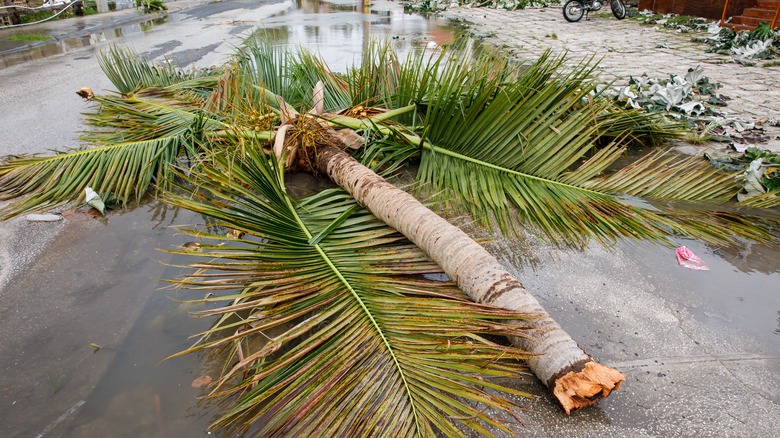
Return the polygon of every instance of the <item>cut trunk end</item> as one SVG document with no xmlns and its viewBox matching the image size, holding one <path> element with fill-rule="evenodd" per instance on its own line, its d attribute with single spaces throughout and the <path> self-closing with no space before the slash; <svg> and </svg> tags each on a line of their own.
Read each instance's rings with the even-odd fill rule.
<svg viewBox="0 0 780 438">
<path fill-rule="evenodd" d="M 316 159 L 318 169 L 327 175 L 377 217 L 403 234 L 424 251 L 444 270 L 473 301 L 536 316 L 521 323 L 527 330 L 528 336 L 511 336 L 510 342 L 533 355 L 528 361 L 529 367 L 539 379 L 547 385 L 567 413 L 596 403 L 618 388 L 625 378 L 620 372 L 594 362 L 543 308 L 537 300 L 494 257 L 461 230 L 431 211 L 411 195 L 395 187 L 339 149 L 332 147 L 319 147 Z"/>
<path fill-rule="evenodd" d="M 552 389 L 553 393 L 567 414 L 575 410 L 583 408 L 599 402 L 601 399 L 605 398 L 613 391 L 618 389 L 625 378 L 621 372 L 593 361 L 586 363 L 581 371 L 571 371 L 551 381 L 548 386 Z"/>
</svg>

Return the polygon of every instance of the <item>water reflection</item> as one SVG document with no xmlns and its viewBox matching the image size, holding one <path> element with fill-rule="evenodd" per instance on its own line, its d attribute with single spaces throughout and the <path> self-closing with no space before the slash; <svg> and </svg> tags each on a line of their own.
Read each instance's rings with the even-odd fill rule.
<svg viewBox="0 0 780 438">
<path fill-rule="evenodd" d="M 6 68 L 27 62 L 67 53 L 87 47 L 108 43 L 144 34 L 153 27 L 167 22 L 168 16 L 163 16 L 152 20 L 120 26 L 83 36 L 60 40 L 52 39 L 50 42 L 32 47 L 27 43 L 4 40 L 0 41 L 0 69 Z M 77 22 L 76 29 L 83 29 L 85 25 Z"/>
<path fill-rule="evenodd" d="M 453 41 L 454 31 L 445 21 L 434 18 L 426 19 L 418 15 L 405 14 L 398 4 L 381 0 L 369 4 L 353 0 L 341 1 L 297 0 L 297 2 L 284 2 L 260 5 L 251 2 L 231 1 L 204 5 L 188 10 L 162 16 L 141 22 L 103 30 L 81 37 L 51 42 L 33 47 L 26 43 L 0 39 L 0 69 L 25 62 L 62 54 L 86 47 L 110 43 L 115 41 L 132 43 L 132 39 L 142 37 L 158 28 L 161 24 L 188 21 L 194 26 L 227 28 L 228 35 L 240 37 L 255 28 L 266 28 L 276 43 L 293 46 L 302 46 L 320 54 L 327 60 L 332 69 L 341 71 L 353 62 L 355 55 L 361 52 L 372 39 L 391 40 L 402 55 L 415 46 L 434 44 L 441 45 Z M 75 32 L 86 29 L 84 22 L 75 22 L 70 24 Z M 41 28 L 40 32 L 47 35 L 53 32 L 46 28 Z M 204 22 L 196 25 L 193 21 Z"/>
<path fill-rule="evenodd" d="M 748 240 L 741 245 L 736 247 L 717 249 L 716 253 L 737 270 L 746 273 L 755 273 L 771 274 L 780 272 L 780 264 L 777 263 L 780 258 L 780 249 L 768 246 L 770 245 L 756 243 Z"/>
</svg>

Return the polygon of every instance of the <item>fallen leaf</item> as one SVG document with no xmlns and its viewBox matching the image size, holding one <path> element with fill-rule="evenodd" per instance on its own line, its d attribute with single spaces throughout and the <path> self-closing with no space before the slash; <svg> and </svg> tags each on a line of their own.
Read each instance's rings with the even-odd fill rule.
<svg viewBox="0 0 780 438">
<path fill-rule="evenodd" d="M 101 196 L 89 187 L 85 187 L 85 199 L 86 203 L 99 211 L 104 217 L 106 214 L 106 208 L 103 200 Z"/>
<path fill-rule="evenodd" d="M 202 248 L 200 248 L 200 244 L 197 242 L 188 242 L 181 245 L 185 248 L 195 252 L 202 252 Z"/>
<path fill-rule="evenodd" d="M 88 101 L 92 100 L 94 98 L 94 94 L 91 88 L 87 87 L 83 87 L 76 91 L 76 94 Z"/>
<path fill-rule="evenodd" d="M 84 222 L 101 217 L 101 213 L 94 209 L 90 207 L 86 208 L 81 207 L 77 209 L 66 210 L 61 213 L 64 218 L 72 222 Z"/>
<path fill-rule="evenodd" d="M 192 381 L 192 384 L 191 384 L 193 388 L 200 388 L 206 386 L 212 382 L 212 378 L 211 377 L 207 375 L 203 375 L 198 377 Z"/>
</svg>

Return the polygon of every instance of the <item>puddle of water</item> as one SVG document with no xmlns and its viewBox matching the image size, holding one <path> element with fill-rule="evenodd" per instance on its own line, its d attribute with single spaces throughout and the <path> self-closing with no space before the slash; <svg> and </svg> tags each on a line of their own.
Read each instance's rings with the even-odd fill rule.
<svg viewBox="0 0 780 438">
<path fill-rule="evenodd" d="M 0 419 L 4 436 L 98 436 L 115 436 L 119 430 L 138 436 L 196 436 L 205 430 L 209 420 L 208 410 L 196 408 L 196 396 L 201 395 L 190 383 L 204 371 L 202 359 L 195 355 L 159 362 L 164 358 L 189 346 L 188 337 L 208 327 L 209 321 L 188 316 L 197 307 L 174 302 L 170 298 L 193 298 L 180 291 L 157 291 L 161 284 L 154 278 L 174 278 L 180 269 L 163 265 L 182 263 L 183 257 L 158 252 L 155 248 L 170 248 L 189 239 L 176 233 L 171 224 L 204 222 L 198 216 L 152 203 L 127 212 L 112 214 L 107 222 L 71 223 L 39 259 L 24 273 L 12 279 L 3 290 L 3 305 L 0 309 L 0 333 L 4 340 L 0 345 Z"/>
<path fill-rule="evenodd" d="M 434 44 L 444 44 L 454 39 L 454 30 L 443 20 L 406 14 L 398 4 L 385 1 L 374 2 L 369 5 L 353 0 L 339 1 L 299 0 L 268 4 L 236 0 L 204 5 L 142 22 L 119 26 L 77 38 L 55 41 L 24 50 L 14 50 L 28 43 L 0 40 L 0 65 L 0 69 L 43 58 L 67 53 L 87 47 L 104 45 L 108 43 L 132 43 L 152 32 L 163 32 L 161 24 L 187 22 L 186 26 L 201 26 L 205 30 L 214 26 L 227 28 L 221 35 L 207 35 L 212 40 L 202 44 L 238 44 L 243 37 L 254 29 L 263 28 L 276 43 L 293 46 L 302 46 L 321 54 L 335 71 L 343 71 L 372 39 L 391 39 L 401 55 L 415 46 Z M 83 23 L 76 23 L 76 30 L 85 28 Z M 162 54 L 175 58 L 176 52 Z M 43 27 L 42 34 L 49 34 Z"/>
<path fill-rule="evenodd" d="M 88 47 L 124 40 L 129 37 L 135 37 L 152 29 L 153 27 L 168 22 L 168 17 L 165 16 L 137 23 L 124 25 L 79 37 L 56 40 L 54 35 L 49 35 L 53 38 L 50 42 L 30 48 L 19 49 L 29 43 L 4 40 L 0 40 L 0 69 L 6 68 L 27 62 L 68 53 Z M 44 36 L 49 34 L 43 31 Z"/>
<path fill-rule="evenodd" d="M 780 310 L 780 263 L 780 249 L 754 243 L 749 243 L 737 248 L 714 248 L 698 242 L 686 241 L 682 243 L 710 265 L 711 271 L 692 271 L 678 265 L 674 253 L 674 249 L 643 243 L 627 246 L 628 255 L 644 261 L 644 267 L 648 275 L 673 286 L 668 289 L 673 292 L 666 299 L 679 304 L 692 314 L 694 318 L 714 333 L 743 333 L 774 347 L 769 350 L 780 351 L 780 337 L 773 335 L 778 325 L 777 317 Z"/>
<path fill-rule="evenodd" d="M 374 40 L 390 40 L 402 56 L 414 47 L 447 44 L 455 38 L 455 30 L 448 22 L 435 17 L 427 18 L 417 15 L 407 14 L 394 3 L 378 1 L 366 6 L 360 1 L 324 1 L 298 0 L 298 8 L 288 13 L 264 20 L 261 27 L 268 30 L 269 37 L 278 44 L 296 47 L 301 46 L 321 55 L 334 71 L 343 71 L 349 66 L 355 63 L 359 54 Z"/>
</svg>

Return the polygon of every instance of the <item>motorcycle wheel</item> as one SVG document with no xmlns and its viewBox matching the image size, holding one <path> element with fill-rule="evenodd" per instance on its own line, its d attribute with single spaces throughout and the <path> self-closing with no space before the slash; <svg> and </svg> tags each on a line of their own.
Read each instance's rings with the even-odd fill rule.
<svg viewBox="0 0 780 438">
<path fill-rule="evenodd" d="M 581 20 L 585 12 L 584 7 L 580 0 L 568 0 L 563 7 L 563 15 L 565 19 L 569 22 L 577 22 Z"/>
<path fill-rule="evenodd" d="M 610 0 L 610 4 L 612 11 L 613 15 L 619 20 L 626 18 L 627 14 L 626 6 L 622 0 Z"/>
</svg>

